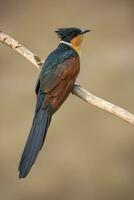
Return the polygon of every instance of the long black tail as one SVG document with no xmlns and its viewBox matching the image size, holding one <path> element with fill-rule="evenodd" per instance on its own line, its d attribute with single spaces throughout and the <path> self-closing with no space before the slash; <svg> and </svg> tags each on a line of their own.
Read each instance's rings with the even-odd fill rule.
<svg viewBox="0 0 134 200">
<path fill-rule="evenodd" d="M 47 111 L 41 106 L 42 104 L 42 97 L 39 97 L 39 99 L 37 99 L 41 101 L 37 101 L 37 107 L 36 107 L 38 110 L 35 115 L 30 133 L 25 146 L 20 162 L 19 167 L 19 178 L 23 178 L 27 176 L 29 172 L 37 157 L 40 150 L 41 149 L 44 142 L 47 131 L 51 120 L 51 116 L 49 116 Z"/>
</svg>

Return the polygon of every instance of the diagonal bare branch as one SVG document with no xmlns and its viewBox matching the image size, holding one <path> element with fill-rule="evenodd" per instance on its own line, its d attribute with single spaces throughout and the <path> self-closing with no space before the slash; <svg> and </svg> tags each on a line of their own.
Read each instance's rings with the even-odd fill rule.
<svg viewBox="0 0 134 200">
<path fill-rule="evenodd" d="M 124 109 L 111 103 L 104 100 L 98 97 L 97 97 L 81 87 L 82 86 L 76 85 L 75 84 L 72 93 L 74 94 L 83 100 L 91 104 L 112 114 L 122 119 L 132 125 L 134 125 L 134 115 L 130 113 Z M 36 66 L 38 70 L 40 70 L 42 66 L 43 60 L 41 60 L 38 56 L 34 54 L 29 50 L 17 41 L 13 39 L 13 38 L 6 34 L 1 31 L 0 32 L 0 42 L 5 44 L 13 49 L 23 56 L 28 60 L 34 65 Z"/>
</svg>

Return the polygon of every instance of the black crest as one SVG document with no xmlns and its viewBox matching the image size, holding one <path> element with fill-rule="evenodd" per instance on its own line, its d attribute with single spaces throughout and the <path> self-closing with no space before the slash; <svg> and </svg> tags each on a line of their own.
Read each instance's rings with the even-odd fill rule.
<svg viewBox="0 0 134 200">
<path fill-rule="evenodd" d="M 78 28 L 60 28 L 55 31 L 57 34 L 59 39 L 60 38 L 62 40 L 69 42 L 75 37 L 80 34 L 81 34 L 82 30 Z"/>
</svg>

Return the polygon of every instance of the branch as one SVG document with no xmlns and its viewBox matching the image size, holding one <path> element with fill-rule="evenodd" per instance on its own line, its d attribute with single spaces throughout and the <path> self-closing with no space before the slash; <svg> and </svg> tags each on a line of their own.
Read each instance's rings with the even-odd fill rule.
<svg viewBox="0 0 134 200">
<path fill-rule="evenodd" d="M 134 125 L 134 115 L 130 113 L 122 108 L 115 105 L 104 100 L 99 98 L 92 94 L 87 91 L 80 86 L 75 84 L 72 93 L 74 94 L 83 100 L 97 107 L 115 115 L 120 118 L 132 125 Z M 41 69 L 43 62 L 38 56 L 34 54 L 17 41 L 12 38 L 1 31 L 0 34 L 0 41 L 13 49 L 30 61 L 31 63 L 37 67 L 37 69 Z"/>
</svg>

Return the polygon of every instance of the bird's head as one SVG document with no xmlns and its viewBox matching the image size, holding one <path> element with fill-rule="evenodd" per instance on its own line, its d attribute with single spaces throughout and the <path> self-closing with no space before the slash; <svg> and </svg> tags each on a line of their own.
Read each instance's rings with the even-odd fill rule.
<svg viewBox="0 0 134 200">
<path fill-rule="evenodd" d="M 83 40 L 84 36 L 84 34 L 90 31 L 89 29 L 85 29 L 73 28 L 60 28 L 55 31 L 60 39 L 60 43 L 61 42 L 65 43 L 64 42 L 69 44 L 78 52 L 79 52 L 81 44 Z"/>
</svg>

